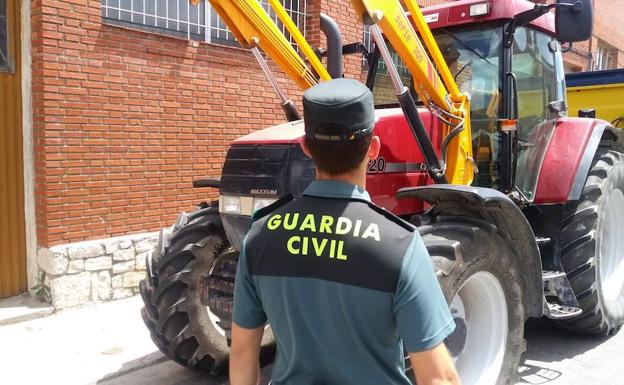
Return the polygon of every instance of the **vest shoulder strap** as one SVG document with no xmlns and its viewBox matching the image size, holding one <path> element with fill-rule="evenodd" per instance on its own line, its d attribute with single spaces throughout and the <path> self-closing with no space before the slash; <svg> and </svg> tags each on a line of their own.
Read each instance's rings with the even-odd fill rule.
<svg viewBox="0 0 624 385">
<path fill-rule="evenodd" d="M 371 209 L 385 217 L 385 218 L 398 225 L 406 230 L 413 233 L 416 229 L 416 227 L 410 223 L 390 212 L 378 206 L 371 202 L 368 202 L 368 205 Z"/>
</svg>

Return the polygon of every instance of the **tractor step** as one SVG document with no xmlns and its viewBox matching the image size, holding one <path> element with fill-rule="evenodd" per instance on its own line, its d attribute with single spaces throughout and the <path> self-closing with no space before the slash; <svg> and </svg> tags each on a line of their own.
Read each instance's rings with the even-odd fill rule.
<svg viewBox="0 0 624 385">
<path fill-rule="evenodd" d="M 536 244 L 537 242 L 538 246 L 542 246 L 550 244 L 551 240 L 551 238 L 543 237 L 536 237 Z"/>
<path fill-rule="evenodd" d="M 555 271 L 544 270 L 542 273 L 543 280 L 544 282 L 555 279 L 559 278 L 564 277 L 566 276 L 565 272 L 559 271 Z"/>
<path fill-rule="evenodd" d="M 544 289 L 544 315 L 549 318 L 559 320 L 570 319 L 578 316 L 583 312 L 580 308 L 576 297 L 570 285 L 567 275 L 563 271 L 551 270 L 543 270 L 542 274 Z"/>
<path fill-rule="evenodd" d="M 582 314 L 582 309 L 577 307 L 573 307 L 547 302 L 548 308 L 548 314 L 544 314 L 551 319 L 561 320 L 574 318 Z"/>
</svg>

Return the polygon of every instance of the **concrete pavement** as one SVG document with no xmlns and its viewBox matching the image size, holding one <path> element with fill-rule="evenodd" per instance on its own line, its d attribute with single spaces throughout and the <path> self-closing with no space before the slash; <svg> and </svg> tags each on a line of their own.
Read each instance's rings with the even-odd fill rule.
<svg viewBox="0 0 624 385">
<path fill-rule="evenodd" d="M 3 325 L 13 324 L 19 322 L 47 316 L 54 312 L 54 308 L 49 304 L 41 302 L 26 294 L 22 294 L 22 295 L 6 298 L 0 300 L 0 326 Z"/>
<path fill-rule="evenodd" d="M 70 310 L 43 318 L 0 327 L 0 384 L 6 385 L 71 384 L 139 385 L 227 385 L 227 378 L 210 378 L 205 374 L 187 370 L 168 360 L 159 353 L 151 341 L 138 312 L 142 305 L 139 297 Z M 538 320 L 528 323 L 526 330 L 528 349 L 526 355 L 527 361 L 522 370 L 522 384 L 575 385 L 624 385 L 624 376 L 618 374 L 618 370 L 624 362 L 624 330 L 614 337 L 599 339 L 574 335 L 561 331 L 545 321 Z M 264 384 L 267 383 L 270 368 L 264 368 Z"/>
<path fill-rule="evenodd" d="M 28 385 L 49 384 L 80 385 L 96 383 L 108 374 L 130 370 L 150 364 L 162 358 L 152 343 L 140 317 L 139 310 L 143 304 L 138 296 L 129 299 L 68 310 L 47 317 L 0 327 L 0 385 Z"/>
<path fill-rule="evenodd" d="M 527 323 L 525 330 L 525 336 L 527 343 L 526 361 L 521 371 L 522 380 L 519 384 L 577 385 L 624 385 L 624 376 L 618 373 L 624 362 L 624 329 L 611 338 L 576 335 L 560 329 L 548 321 L 544 320 L 532 320 Z"/>
</svg>

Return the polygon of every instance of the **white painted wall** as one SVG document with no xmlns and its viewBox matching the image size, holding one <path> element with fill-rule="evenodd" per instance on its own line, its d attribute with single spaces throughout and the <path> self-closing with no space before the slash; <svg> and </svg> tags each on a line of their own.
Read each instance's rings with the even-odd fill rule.
<svg viewBox="0 0 624 385">
<path fill-rule="evenodd" d="M 21 59 L 22 77 L 22 119 L 23 141 L 24 181 L 24 196 L 26 235 L 27 271 L 29 291 L 36 284 L 37 280 L 37 274 L 39 270 L 37 264 L 37 246 L 34 189 L 35 178 L 34 163 L 33 137 L 32 120 L 32 77 L 31 36 L 31 1 L 21 1 L 21 49 L 22 55 Z"/>
</svg>

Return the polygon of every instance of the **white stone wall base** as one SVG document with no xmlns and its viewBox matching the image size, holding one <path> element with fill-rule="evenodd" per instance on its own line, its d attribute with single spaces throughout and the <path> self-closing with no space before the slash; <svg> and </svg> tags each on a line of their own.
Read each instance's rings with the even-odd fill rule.
<svg viewBox="0 0 624 385">
<path fill-rule="evenodd" d="M 126 298 L 138 293 L 139 282 L 145 277 L 145 261 L 148 254 L 152 252 L 157 242 L 158 232 L 153 232 L 112 238 L 60 245 L 49 248 L 39 248 L 37 255 L 37 264 L 40 271 L 46 271 L 46 283 L 50 288 L 52 304 L 57 309 L 78 306 L 93 302 L 107 301 Z"/>
</svg>

